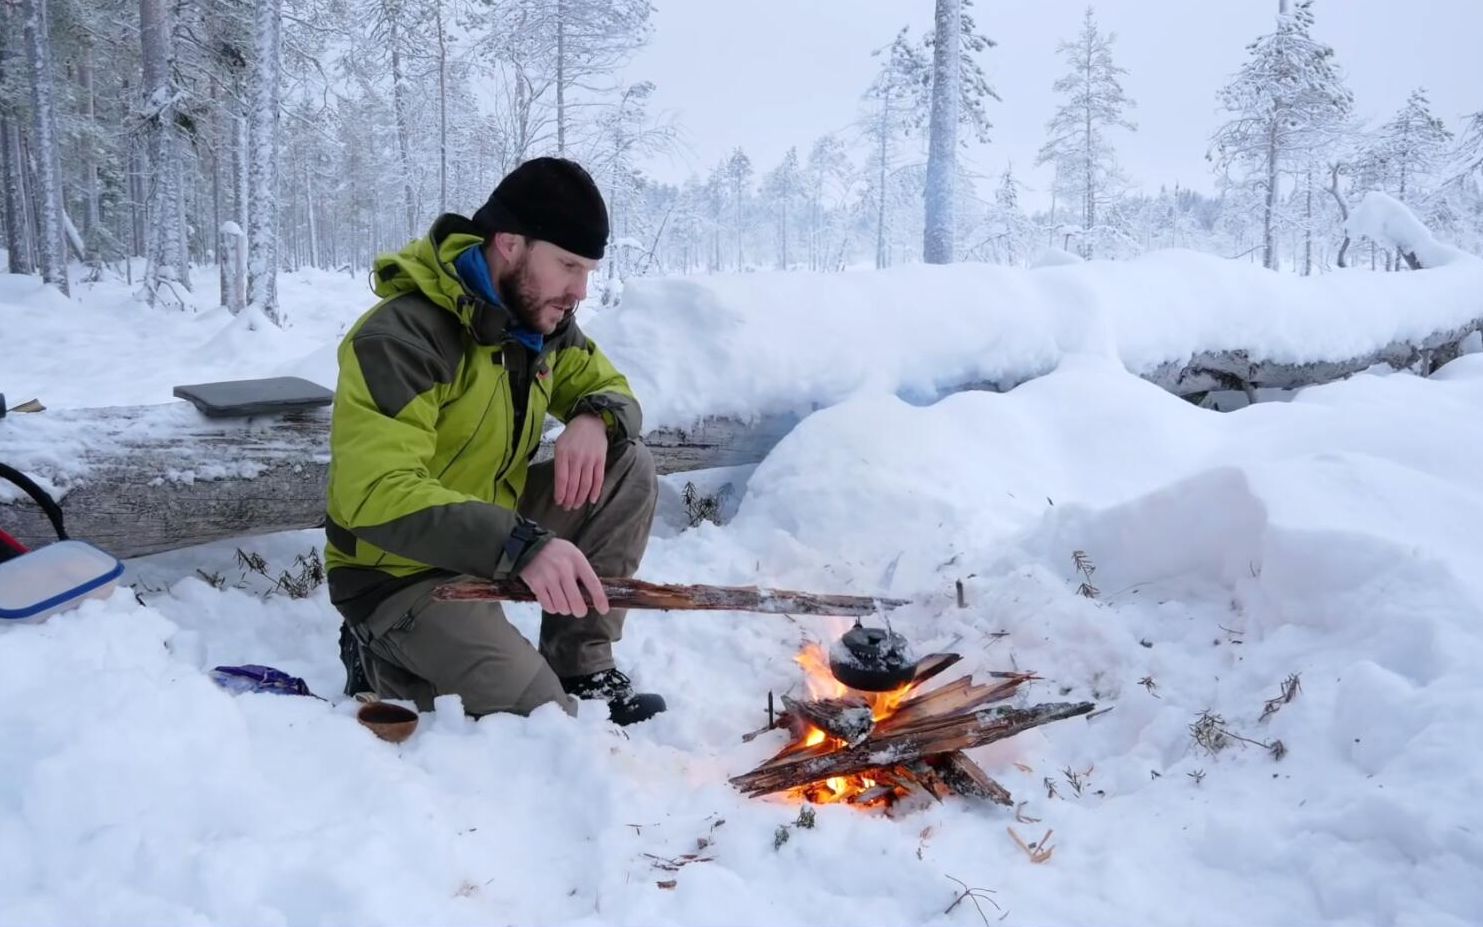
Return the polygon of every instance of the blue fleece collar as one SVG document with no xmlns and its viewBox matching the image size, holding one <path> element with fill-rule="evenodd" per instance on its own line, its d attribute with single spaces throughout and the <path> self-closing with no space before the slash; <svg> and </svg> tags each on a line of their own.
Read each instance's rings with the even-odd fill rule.
<svg viewBox="0 0 1483 927">
<path fill-rule="evenodd" d="M 503 306 L 493 285 L 492 275 L 482 246 L 476 245 L 465 250 L 455 258 L 454 265 L 462 282 L 477 295 L 494 306 Z M 536 354 L 543 350 L 545 336 L 524 326 L 512 315 L 512 322 L 508 330 L 516 340 Z"/>
</svg>

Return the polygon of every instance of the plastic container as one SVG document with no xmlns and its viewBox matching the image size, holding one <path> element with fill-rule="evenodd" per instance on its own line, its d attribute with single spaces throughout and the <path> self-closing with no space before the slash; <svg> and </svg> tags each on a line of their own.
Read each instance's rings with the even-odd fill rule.
<svg viewBox="0 0 1483 927">
<path fill-rule="evenodd" d="M 105 598 L 112 593 L 125 567 L 118 559 L 84 542 L 64 539 L 0 563 L 0 624 L 7 622 L 37 623 L 56 613 L 75 606 L 87 598 Z"/>
</svg>

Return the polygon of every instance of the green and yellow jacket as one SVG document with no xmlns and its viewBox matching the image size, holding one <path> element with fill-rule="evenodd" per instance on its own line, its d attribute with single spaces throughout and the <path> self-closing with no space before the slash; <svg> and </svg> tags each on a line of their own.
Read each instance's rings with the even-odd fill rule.
<svg viewBox="0 0 1483 927">
<path fill-rule="evenodd" d="M 449 214 L 437 219 L 428 236 L 375 261 L 372 284 L 381 300 L 352 326 L 338 349 L 339 373 L 331 424 L 325 559 L 332 602 L 352 621 L 363 619 L 387 595 L 435 571 L 491 577 L 516 573 L 550 535 L 515 512 L 538 443 L 547 413 L 564 422 L 583 412 L 601 415 L 614 442 L 637 438 L 641 432 L 641 411 L 627 381 L 570 318 L 546 339 L 537 353 L 515 337 L 517 323 L 503 306 L 489 302 L 464 285 L 453 263 L 464 250 L 484 245 L 484 238 L 466 218 Z"/>
</svg>

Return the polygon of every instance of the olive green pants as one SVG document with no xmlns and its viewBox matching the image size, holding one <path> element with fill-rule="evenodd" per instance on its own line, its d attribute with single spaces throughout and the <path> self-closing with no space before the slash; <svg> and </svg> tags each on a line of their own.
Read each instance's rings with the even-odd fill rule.
<svg viewBox="0 0 1483 927">
<path fill-rule="evenodd" d="M 613 608 L 604 616 L 590 610 L 584 618 L 543 613 L 538 650 L 508 621 L 499 602 L 433 601 L 432 592 L 448 579 L 439 577 L 401 589 L 378 605 L 363 625 L 362 656 L 368 678 L 379 697 L 413 700 L 422 711 L 431 710 L 436 695 L 458 694 L 467 713 L 477 716 L 498 712 L 525 714 L 550 701 L 574 713 L 576 704 L 563 690 L 559 677 L 585 675 L 614 667 L 612 646 L 621 636 L 626 610 Z M 600 577 L 632 577 L 645 551 L 658 497 L 653 457 L 643 443 L 631 442 L 610 450 L 600 500 L 570 511 L 557 508 L 554 499 L 554 465 L 549 461 L 531 466 L 520 506 L 520 513 L 580 548 Z"/>
</svg>

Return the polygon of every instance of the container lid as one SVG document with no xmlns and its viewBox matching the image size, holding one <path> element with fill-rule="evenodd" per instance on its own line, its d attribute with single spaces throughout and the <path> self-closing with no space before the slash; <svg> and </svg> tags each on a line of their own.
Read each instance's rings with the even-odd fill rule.
<svg viewBox="0 0 1483 927">
<path fill-rule="evenodd" d="M 84 542 L 68 540 L 47 545 L 0 564 L 0 620 L 12 620 L 29 618 L 80 597 L 119 578 L 125 567 L 117 558 Z"/>
</svg>

